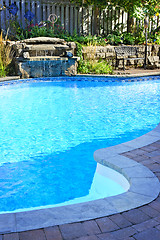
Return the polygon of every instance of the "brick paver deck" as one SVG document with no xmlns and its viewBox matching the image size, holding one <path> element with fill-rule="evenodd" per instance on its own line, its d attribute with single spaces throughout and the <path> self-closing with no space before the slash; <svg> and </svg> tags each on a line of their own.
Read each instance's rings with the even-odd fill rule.
<svg viewBox="0 0 160 240">
<path fill-rule="evenodd" d="M 87 221 L 60 225 L 46 228 L 23 232 L 0 235 L 0 240 L 75 240 L 115 240 L 119 239 L 128 240 L 160 240 L 160 194 L 157 199 L 152 202 L 151 203 L 141 207 L 117 214 L 106 217 L 96 219 Z M 160 141 L 156 142 L 142 148 L 123 153 L 122 155 L 139 162 L 149 168 L 157 177 L 160 181 Z"/>
<path fill-rule="evenodd" d="M 160 73 L 160 69 L 148 69 L 144 70 L 143 68 L 129 68 L 124 71 L 122 70 L 114 70 L 114 74 L 121 75 L 129 75 L 127 74 L 131 75 L 138 74 L 142 74 L 146 75 L 144 74 L 152 75 L 152 74 L 154 75 L 156 73 Z"/>
</svg>

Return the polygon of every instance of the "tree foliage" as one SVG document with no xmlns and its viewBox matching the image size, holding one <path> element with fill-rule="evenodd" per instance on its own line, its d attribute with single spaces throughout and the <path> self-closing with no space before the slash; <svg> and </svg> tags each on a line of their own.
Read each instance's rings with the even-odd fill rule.
<svg viewBox="0 0 160 240">
<path fill-rule="evenodd" d="M 149 15 L 153 15 L 160 11 L 160 0 L 111 0 L 113 1 L 105 0 L 71 0 L 71 1 L 76 3 L 80 5 L 87 6 L 92 5 L 99 8 L 105 8 L 111 6 L 118 6 L 128 12 L 132 15 L 135 11 L 136 8 L 141 8 L 145 9 L 148 14 Z"/>
<path fill-rule="evenodd" d="M 107 0 L 69 0 L 73 3 L 75 3 L 81 5 L 79 6 L 84 6 L 84 7 L 92 5 L 92 6 L 100 8 L 106 8 L 108 5 L 109 1 Z"/>
<path fill-rule="evenodd" d="M 160 0 L 131 0 L 133 1 L 129 0 L 115 0 L 113 1 L 115 5 L 118 5 L 126 11 L 130 13 L 131 15 L 134 14 L 135 10 L 138 8 L 140 8 L 144 10 L 145 13 L 146 11 L 146 15 L 152 16 L 158 12 L 159 10 L 158 5 L 159 7 L 160 1 Z"/>
</svg>

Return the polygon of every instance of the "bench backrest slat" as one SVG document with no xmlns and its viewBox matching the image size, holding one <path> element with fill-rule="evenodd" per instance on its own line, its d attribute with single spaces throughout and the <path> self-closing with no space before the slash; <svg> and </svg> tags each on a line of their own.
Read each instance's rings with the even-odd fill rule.
<svg viewBox="0 0 160 240">
<path fill-rule="evenodd" d="M 137 47 L 122 46 L 118 47 L 115 47 L 115 51 L 117 56 L 128 56 L 137 55 Z"/>
</svg>

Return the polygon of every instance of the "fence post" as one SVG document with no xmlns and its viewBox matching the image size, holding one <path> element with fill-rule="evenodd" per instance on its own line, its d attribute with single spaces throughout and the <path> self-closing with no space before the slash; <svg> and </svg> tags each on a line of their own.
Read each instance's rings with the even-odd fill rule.
<svg viewBox="0 0 160 240">
<path fill-rule="evenodd" d="M 88 11 L 88 34 L 91 34 L 92 30 L 92 6 L 89 6 Z"/>
<path fill-rule="evenodd" d="M 32 12 L 35 16 L 33 19 L 34 25 L 36 22 L 36 17 L 35 7 L 35 3 L 34 0 L 31 4 L 31 10 Z"/>
<path fill-rule="evenodd" d="M 37 3 L 36 14 L 38 24 L 39 23 L 42 21 L 41 9 L 41 5 L 39 1 L 35 2 Z"/>
<path fill-rule="evenodd" d="M 60 19 L 60 7 L 61 6 L 57 5 L 56 10 L 56 14 L 59 19 Z"/>
<path fill-rule="evenodd" d="M 66 5 L 65 12 L 65 28 L 69 33 L 69 7 L 70 6 Z"/>
<path fill-rule="evenodd" d="M 76 32 L 77 34 L 78 32 L 78 28 L 77 21 L 78 15 L 77 11 L 77 7 L 75 5 L 74 10 L 74 29 Z"/>
<path fill-rule="evenodd" d="M 46 21 L 51 13 L 50 10 L 50 4 L 48 2 L 47 7 L 47 12 Z"/>
<path fill-rule="evenodd" d="M 83 31 L 83 25 L 82 27 L 83 23 L 82 12 L 82 7 L 80 7 L 78 13 L 78 34 L 81 35 Z"/>
<path fill-rule="evenodd" d="M 128 14 L 127 13 L 123 11 L 123 24 L 126 24 L 126 25 L 123 29 L 123 31 L 127 31 L 127 25 Z"/>
<path fill-rule="evenodd" d="M 73 34 L 74 29 L 73 28 L 73 24 L 74 20 L 73 15 L 73 7 L 71 4 L 70 9 L 70 19 L 69 17 L 70 25 L 70 33 Z"/>
<path fill-rule="evenodd" d="M 23 29 L 25 26 L 25 17 L 24 19 L 25 11 L 25 0 L 21 0 L 21 17 Z"/>
<path fill-rule="evenodd" d="M 64 5 L 61 5 L 61 20 L 60 18 L 61 22 L 61 24 L 64 28 L 64 21 L 65 23 L 64 16 Z"/>
<path fill-rule="evenodd" d="M 119 20 L 120 28 L 120 32 L 123 32 L 123 11 L 121 10 L 119 10 Z"/>
<path fill-rule="evenodd" d="M 46 21 L 46 7 L 45 3 L 42 3 L 42 21 Z"/>
<path fill-rule="evenodd" d="M 12 15 L 11 15 L 7 9 L 5 9 L 5 20 L 6 28 L 10 27 L 9 26 L 9 20 Z M 5 3 L 7 7 L 11 4 L 10 3 L 9 0 L 6 0 Z M 4 20 L 3 19 L 3 21 L 4 21 Z"/>
<path fill-rule="evenodd" d="M 6 23 L 4 16 L 4 11 L 7 11 L 2 8 L 2 10 L 0 12 L 0 27 L 3 31 L 5 28 L 5 21 Z M 3 7 L 3 0 L 0 0 L 0 6 Z"/>
<path fill-rule="evenodd" d="M 52 8 L 52 14 L 55 14 L 55 5 L 53 3 Z"/>
</svg>

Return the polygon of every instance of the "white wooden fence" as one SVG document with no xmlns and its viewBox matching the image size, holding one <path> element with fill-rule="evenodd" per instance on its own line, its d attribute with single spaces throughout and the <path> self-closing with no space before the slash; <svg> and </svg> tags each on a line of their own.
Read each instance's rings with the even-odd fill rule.
<svg viewBox="0 0 160 240">
<path fill-rule="evenodd" d="M 97 31 L 94 24 L 95 14 L 94 9 L 91 7 L 85 8 L 79 7 L 74 4 L 69 3 L 67 0 L 56 1 L 52 0 L 45 1 L 41 0 L 16 0 L 18 1 L 10 0 L 0 0 L 0 6 L 4 6 L 4 5 L 8 6 L 15 3 L 19 9 L 17 13 L 17 20 L 21 23 L 24 28 L 27 25 L 24 15 L 28 9 L 36 16 L 33 19 L 33 24 L 38 23 L 42 21 L 47 21 L 49 14 L 56 14 L 59 18 L 63 27 L 72 34 L 75 30 L 79 34 L 95 34 Z M 99 11 L 98 26 L 96 26 L 98 29 L 98 33 L 103 34 L 108 34 L 114 27 L 118 25 L 119 30 L 125 30 L 128 16 L 125 12 L 119 9 L 109 10 L 105 10 Z M 6 8 L 0 11 L 0 27 L 3 29 L 7 29 L 8 20 L 12 18 L 14 19 Z M 155 28 L 160 24 L 160 20 L 157 16 L 154 23 L 150 23 L 149 28 Z"/>
</svg>

